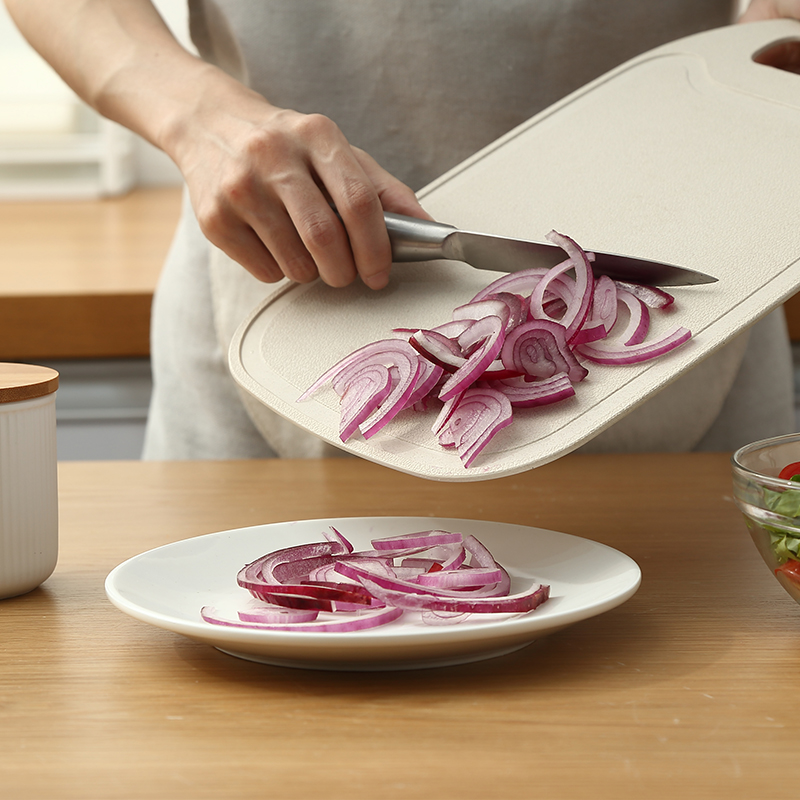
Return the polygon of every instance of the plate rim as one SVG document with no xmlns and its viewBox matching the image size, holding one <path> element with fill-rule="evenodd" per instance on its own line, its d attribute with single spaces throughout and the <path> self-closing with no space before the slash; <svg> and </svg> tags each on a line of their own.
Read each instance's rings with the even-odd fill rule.
<svg viewBox="0 0 800 800">
<path fill-rule="evenodd" d="M 448 517 L 384 516 L 334 517 L 280 521 L 217 531 L 166 543 L 128 558 L 112 569 L 105 578 L 105 591 L 110 602 L 124 613 L 147 624 L 203 642 L 226 652 L 232 652 L 235 646 L 243 649 L 235 654 L 245 658 L 255 647 L 260 653 L 271 645 L 279 647 L 295 645 L 298 651 L 315 648 L 345 650 L 355 659 L 379 646 L 401 649 L 403 645 L 441 644 L 445 647 L 473 642 L 484 647 L 511 635 L 529 639 L 528 643 L 563 628 L 609 611 L 630 599 L 641 585 L 641 567 L 630 556 L 604 543 L 563 532 L 514 523 Z M 480 626 L 436 626 L 429 629 L 382 631 L 379 637 L 348 633 L 270 631 L 216 627 L 204 622 L 198 617 L 196 621 L 163 614 L 126 598 L 117 584 L 126 571 L 141 560 L 227 536 L 252 535 L 257 531 L 286 528 L 297 524 L 326 526 L 339 524 L 343 529 L 349 521 L 366 524 L 378 520 L 413 524 L 423 522 L 431 528 L 439 523 L 454 524 L 464 523 L 489 525 L 498 530 L 505 529 L 542 534 L 551 538 L 580 542 L 613 555 L 632 574 L 624 587 L 591 604 L 538 615 L 534 612 Z M 301 655 L 299 661 L 309 660 Z M 225 645 L 217 644 L 224 639 Z"/>
</svg>

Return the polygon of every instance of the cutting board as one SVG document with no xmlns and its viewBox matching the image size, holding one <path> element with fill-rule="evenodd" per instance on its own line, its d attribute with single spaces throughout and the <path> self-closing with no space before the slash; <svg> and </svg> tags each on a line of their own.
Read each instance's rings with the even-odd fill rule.
<svg viewBox="0 0 800 800">
<path fill-rule="evenodd" d="M 240 326 L 232 342 L 229 361 L 234 378 L 259 401 L 301 427 L 354 454 L 404 472 L 440 480 L 465 481 L 494 478 L 534 468 L 576 449 L 699 363 L 800 288 L 800 76 L 753 62 L 753 55 L 781 39 L 800 39 L 800 24 L 785 20 L 726 27 L 672 42 L 626 63 L 542 112 L 438 179 L 420 193 L 424 206 L 435 218 L 464 228 L 538 240 L 555 227 L 587 247 L 668 261 L 717 276 L 718 284 L 670 289 L 677 301 L 671 313 L 653 316 L 654 335 L 682 323 L 694 334 L 688 344 L 662 358 L 631 367 L 590 366 L 590 377 L 576 387 L 577 397 L 563 403 L 516 413 L 514 423 L 497 435 L 473 466 L 466 470 L 455 454 L 438 446 L 429 430 L 436 413 L 404 412 L 369 442 L 357 435 L 344 445 L 338 439 L 338 398 L 327 388 L 308 401 L 297 403 L 300 393 L 337 360 L 368 341 L 390 337 L 393 326 L 432 326 L 448 319 L 453 308 L 498 276 L 451 262 L 395 266 L 390 287 L 376 294 L 359 285 L 334 290 L 322 284 L 279 284 Z"/>
</svg>

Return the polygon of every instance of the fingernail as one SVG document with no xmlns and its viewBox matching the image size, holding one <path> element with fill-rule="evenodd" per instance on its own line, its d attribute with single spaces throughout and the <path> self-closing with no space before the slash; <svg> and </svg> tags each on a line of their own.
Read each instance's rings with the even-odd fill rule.
<svg viewBox="0 0 800 800">
<path fill-rule="evenodd" d="M 364 283 L 370 288 L 374 290 L 378 290 L 383 288 L 388 284 L 389 278 L 389 271 L 385 271 L 366 276 L 363 279 Z"/>
</svg>

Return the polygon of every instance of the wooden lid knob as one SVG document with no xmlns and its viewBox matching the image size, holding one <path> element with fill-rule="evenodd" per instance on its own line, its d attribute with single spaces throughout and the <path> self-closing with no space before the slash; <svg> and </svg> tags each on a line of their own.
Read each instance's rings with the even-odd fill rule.
<svg viewBox="0 0 800 800">
<path fill-rule="evenodd" d="M 41 397 L 57 391 L 59 377 L 58 372 L 50 368 L 33 365 L 0 362 L 0 403 L 17 402 Z"/>
</svg>

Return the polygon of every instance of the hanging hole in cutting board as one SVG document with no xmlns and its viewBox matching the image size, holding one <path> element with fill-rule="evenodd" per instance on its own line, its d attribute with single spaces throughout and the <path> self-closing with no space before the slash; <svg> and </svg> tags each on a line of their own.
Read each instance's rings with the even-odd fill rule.
<svg viewBox="0 0 800 800">
<path fill-rule="evenodd" d="M 753 60 L 757 63 L 800 75 L 800 39 L 790 39 L 776 42 L 761 49 L 753 55 Z"/>
</svg>

